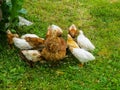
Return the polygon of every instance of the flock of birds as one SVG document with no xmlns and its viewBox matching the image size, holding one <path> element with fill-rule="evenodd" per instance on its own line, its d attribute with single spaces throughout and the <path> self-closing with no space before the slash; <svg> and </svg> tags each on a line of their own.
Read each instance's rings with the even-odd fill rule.
<svg viewBox="0 0 120 90">
<path fill-rule="evenodd" d="M 48 61 L 52 62 L 56 62 L 60 60 L 61 60 L 66 57 L 67 47 L 73 55 L 73 56 L 77 58 L 81 63 L 80 65 L 83 66 L 85 62 L 91 61 L 96 59 L 95 58 L 90 51 L 92 51 L 96 48 L 95 47 L 88 38 L 84 35 L 82 30 L 78 30 L 74 24 L 72 24 L 69 28 L 68 30 L 67 41 L 62 37 L 63 32 L 61 28 L 60 27 L 56 25 L 52 25 L 48 27 L 48 31 L 47 31 L 45 39 L 38 36 L 34 34 L 26 34 L 21 36 L 21 38 L 18 34 L 14 34 L 9 30 L 7 30 L 7 35 L 8 43 L 12 48 L 13 44 L 20 50 L 20 54 L 21 58 L 25 61 L 32 67 L 33 67 L 34 63 L 39 61 L 40 62 Z"/>
</svg>

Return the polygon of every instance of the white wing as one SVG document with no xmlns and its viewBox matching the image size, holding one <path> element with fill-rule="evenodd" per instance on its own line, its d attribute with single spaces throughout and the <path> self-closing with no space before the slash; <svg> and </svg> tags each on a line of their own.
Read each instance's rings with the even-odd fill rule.
<svg viewBox="0 0 120 90">
<path fill-rule="evenodd" d="M 14 45 L 20 49 L 30 49 L 34 47 L 30 46 L 28 42 L 25 41 L 27 40 L 17 38 L 13 38 Z"/>
<path fill-rule="evenodd" d="M 38 60 L 38 56 L 40 56 L 40 53 L 36 50 L 22 50 L 23 55 L 29 60 L 33 61 L 34 59 L 34 61 L 37 60 Z"/>
<path fill-rule="evenodd" d="M 94 50 L 95 48 L 95 47 L 88 38 L 83 35 L 79 35 L 77 38 L 77 42 L 80 47 L 86 50 Z"/>
<path fill-rule="evenodd" d="M 73 48 L 72 54 L 76 57 L 79 61 L 85 63 L 83 62 L 87 62 L 95 59 L 95 58 L 90 52 L 86 51 L 83 49 L 77 48 Z"/>
</svg>

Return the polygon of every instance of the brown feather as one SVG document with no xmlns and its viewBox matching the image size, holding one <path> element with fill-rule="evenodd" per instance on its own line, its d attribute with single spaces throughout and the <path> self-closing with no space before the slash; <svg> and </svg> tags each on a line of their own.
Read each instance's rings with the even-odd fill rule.
<svg viewBox="0 0 120 90">
<path fill-rule="evenodd" d="M 44 46 L 44 40 L 42 38 L 30 37 L 25 37 L 25 39 L 32 47 L 36 49 L 41 48 L 45 47 Z"/>
<path fill-rule="evenodd" d="M 53 36 L 55 37 L 50 37 L 45 40 L 45 48 L 42 50 L 41 55 L 42 56 L 47 60 L 50 61 L 55 61 L 53 62 L 58 61 L 64 58 L 66 54 L 66 48 L 67 46 L 65 40 L 61 37 L 57 37 Z"/>
</svg>

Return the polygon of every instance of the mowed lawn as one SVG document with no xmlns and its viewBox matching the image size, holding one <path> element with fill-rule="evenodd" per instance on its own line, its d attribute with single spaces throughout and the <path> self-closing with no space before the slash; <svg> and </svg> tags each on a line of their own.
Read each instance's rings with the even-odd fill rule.
<svg viewBox="0 0 120 90">
<path fill-rule="evenodd" d="M 92 41 L 96 48 L 92 53 L 96 57 L 95 61 L 89 62 L 83 67 L 79 67 L 79 61 L 68 51 L 67 53 L 68 57 L 61 61 L 60 61 L 58 66 L 54 67 L 50 67 L 49 63 L 43 64 L 37 63 L 34 68 L 30 68 L 25 62 L 23 62 L 19 56 L 19 49 L 13 48 L 15 49 L 9 49 L 6 40 L 5 36 L 0 36 L 0 90 L 120 90 L 120 1 L 118 0 L 30 0 L 25 0 L 24 7 L 29 12 L 23 16 L 34 23 L 34 24 L 28 27 L 24 26 L 25 27 L 19 27 L 18 31 L 20 35 L 28 33 L 32 33 L 36 34 L 41 37 L 45 37 L 47 31 L 47 27 L 52 24 L 56 24 L 62 28 L 64 32 L 64 38 L 66 38 L 66 34 L 68 29 L 70 25 L 74 23 L 78 29 L 82 29 L 87 37 Z"/>
</svg>

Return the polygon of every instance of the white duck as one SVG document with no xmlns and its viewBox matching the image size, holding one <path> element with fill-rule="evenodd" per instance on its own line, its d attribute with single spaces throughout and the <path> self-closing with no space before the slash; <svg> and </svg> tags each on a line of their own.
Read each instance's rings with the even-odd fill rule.
<svg viewBox="0 0 120 90">
<path fill-rule="evenodd" d="M 81 31 L 80 29 L 79 34 L 77 37 L 77 42 L 79 46 L 83 49 L 90 51 L 95 49 L 95 47 L 88 38 L 84 35 L 82 29 Z"/>
<path fill-rule="evenodd" d="M 95 58 L 91 53 L 83 49 L 79 48 L 78 44 L 76 43 L 70 35 L 68 35 L 67 44 L 72 54 L 81 62 L 81 65 L 82 67 L 84 63 L 90 61 L 94 60 Z"/>
</svg>

